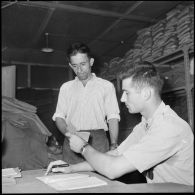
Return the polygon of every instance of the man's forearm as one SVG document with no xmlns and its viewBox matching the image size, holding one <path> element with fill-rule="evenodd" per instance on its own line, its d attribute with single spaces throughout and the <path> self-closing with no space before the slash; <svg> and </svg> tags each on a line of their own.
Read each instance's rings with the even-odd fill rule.
<svg viewBox="0 0 195 195">
<path fill-rule="evenodd" d="M 62 118 L 57 117 L 55 122 L 57 127 L 60 131 L 61 133 L 65 135 L 65 134 L 67 131 L 67 126 L 66 121 Z"/>
<path fill-rule="evenodd" d="M 112 168 L 112 164 L 114 161 L 115 156 L 114 155 L 110 155 L 102 153 L 96 150 L 89 145 L 88 145 L 83 153 L 83 155 L 87 161 L 93 169 L 105 176 L 112 179 L 112 174 L 113 170 Z M 105 163 L 102 163 L 103 162 Z"/>
<path fill-rule="evenodd" d="M 118 132 L 119 130 L 118 119 L 111 119 L 108 121 L 109 127 L 109 131 L 111 144 L 117 144 L 118 140 Z"/>
<path fill-rule="evenodd" d="M 71 167 L 71 172 L 75 172 L 86 171 L 94 171 L 94 170 L 91 166 L 87 161 L 85 161 L 80 163 L 74 164 L 72 164 Z"/>
</svg>

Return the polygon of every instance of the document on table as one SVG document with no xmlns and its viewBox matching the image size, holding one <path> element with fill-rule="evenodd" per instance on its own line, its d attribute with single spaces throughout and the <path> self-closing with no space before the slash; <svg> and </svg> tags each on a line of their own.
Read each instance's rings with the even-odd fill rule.
<svg viewBox="0 0 195 195">
<path fill-rule="evenodd" d="M 95 187 L 105 185 L 108 183 L 96 177 L 85 174 L 71 173 L 73 174 L 61 174 L 53 175 L 38 177 L 36 178 L 43 182 L 56 190 L 60 191 L 65 190 L 69 190 L 86 188 Z"/>
<path fill-rule="evenodd" d="M 83 139 L 88 142 L 90 134 L 89 132 L 76 132 L 76 136 L 77 135 Z"/>
<path fill-rule="evenodd" d="M 19 168 L 4 168 L 6 169 L 2 169 L 2 183 L 3 185 L 7 185 L 16 184 L 16 182 L 15 178 L 17 177 L 21 177 L 21 173 Z"/>
<path fill-rule="evenodd" d="M 19 168 L 4 168 L 6 169 L 2 169 L 2 177 L 13 177 L 13 178 L 17 177 L 21 177 L 21 173 Z"/>
</svg>

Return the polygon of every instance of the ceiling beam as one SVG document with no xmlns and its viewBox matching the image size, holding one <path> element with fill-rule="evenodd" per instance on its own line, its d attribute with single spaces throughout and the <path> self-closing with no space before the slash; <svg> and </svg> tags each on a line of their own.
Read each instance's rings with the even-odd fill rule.
<svg viewBox="0 0 195 195">
<path fill-rule="evenodd" d="M 36 66 L 51 67 L 65 68 L 69 68 L 69 67 L 68 65 L 60 64 L 51 64 L 45 63 L 47 64 L 42 63 L 30 62 L 26 61 L 28 62 L 20 61 L 4 60 L 3 59 L 1 63 L 3 64 L 16 65 L 32 66 Z"/>
<path fill-rule="evenodd" d="M 3 9 L 17 3 L 17 1 L 13 1 L 15 2 L 11 2 L 2 6 L 1 9 Z"/>
<path fill-rule="evenodd" d="M 137 1 L 137 2 L 132 5 L 134 6 L 132 6 L 125 12 L 124 16 L 120 17 L 118 20 L 117 20 L 112 24 L 103 32 L 97 37 L 96 36 L 95 40 L 89 43 L 90 46 L 100 39 L 111 30 L 120 22 L 121 22 L 122 18 L 123 20 L 125 15 L 126 17 L 127 16 L 133 11 L 140 5 L 144 2 L 142 1 Z"/>
<path fill-rule="evenodd" d="M 95 15 L 110 17 L 119 18 L 123 17 L 123 19 L 135 20 L 141 22 L 151 22 L 152 18 L 145 17 L 141 16 L 129 15 L 122 14 L 115 12 L 100 10 L 88 8 L 83 7 L 79 6 L 67 5 L 60 3 L 53 3 L 55 2 L 50 3 L 42 1 L 26 1 L 28 2 L 22 1 L 20 1 L 17 3 L 21 5 L 41 7 L 48 8 L 56 8 L 63 9 L 68 11 L 72 11 L 81 13 L 85 13 Z M 64 2 L 65 4 L 65 1 Z"/>
<path fill-rule="evenodd" d="M 40 37 L 41 35 L 44 31 L 48 23 L 49 23 L 50 19 L 52 16 L 55 9 L 56 8 L 50 8 L 42 23 L 35 36 L 33 40 L 32 41 L 32 45 L 35 45 L 37 41 Z"/>
</svg>

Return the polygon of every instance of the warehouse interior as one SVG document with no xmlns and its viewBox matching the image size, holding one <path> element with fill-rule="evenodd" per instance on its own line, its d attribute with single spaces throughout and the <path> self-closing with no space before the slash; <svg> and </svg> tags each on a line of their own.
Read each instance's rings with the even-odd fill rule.
<svg viewBox="0 0 195 195">
<path fill-rule="evenodd" d="M 2 95 L 27 103 L 35 107 L 37 115 L 48 131 L 55 136 L 61 146 L 64 138 L 57 128 L 52 118 L 55 111 L 60 86 L 65 82 L 74 79 L 75 75 L 70 68 L 66 59 L 66 51 L 69 45 L 74 42 L 81 41 L 87 44 L 91 49 L 95 59 L 95 63 L 92 70 L 97 76 L 109 80 L 114 84 L 120 109 L 121 120 L 119 124 L 119 143 L 121 143 L 129 134 L 133 128 L 140 120 L 140 114 L 130 114 L 125 106 L 120 101 L 122 92 L 119 74 L 133 68 L 131 64 L 135 64 L 142 60 L 153 62 L 165 79 L 165 85 L 163 90 L 162 99 L 171 106 L 176 113 L 189 123 L 194 130 L 194 31 L 194 1 L 1 1 L 2 29 Z"/>
</svg>

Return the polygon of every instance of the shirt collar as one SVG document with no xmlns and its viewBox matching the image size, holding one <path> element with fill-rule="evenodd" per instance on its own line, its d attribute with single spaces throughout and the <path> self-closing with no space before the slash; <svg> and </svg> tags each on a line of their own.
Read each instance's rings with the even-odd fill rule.
<svg viewBox="0 0 195 195">
<path fill-rule="evenodd" d="M 147 120 L 142 116 L 142 120 L 141 121 L 146 128 L 146 129 L 150 129 L 149 128 L 152 124 L 152 123 L 157 116 L 164 113 L 164 110 L 166 106 L 164 102 L 162 101 L 154 113 L 152 117 Z"/>
<path fill-rule="evenodd" d="M 90 80 L 88 81 L 94 80 L 96 78 L 96 74 L 94 73 L 92 73 L 92 76 Z M 75 82 L 76 81 L 82 82 L 78 79 L 77 75 L 75 78 Z"/>
</svg>

